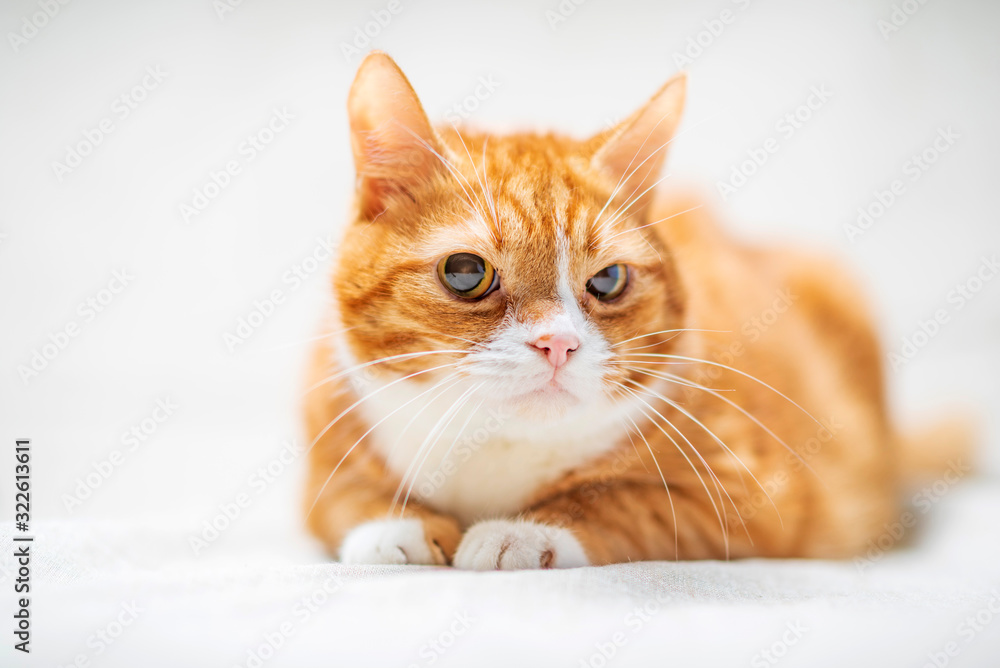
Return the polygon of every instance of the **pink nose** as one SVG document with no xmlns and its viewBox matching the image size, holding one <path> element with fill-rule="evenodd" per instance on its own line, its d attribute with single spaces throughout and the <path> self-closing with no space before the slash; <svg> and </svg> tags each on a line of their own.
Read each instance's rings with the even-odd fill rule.
<svg viewBox="0 0 1000 668">
<path fill-rule="evenodd" d="M 554 368 L 558 368 L 567 362 L 569 353 L 575 351 L 580 345 L 579 338 L 574 334 L 558 334 L 554 335 L 544 335 L 538 338 L 532 345 L 545 353 L 549 362 Z"/>
</svg>

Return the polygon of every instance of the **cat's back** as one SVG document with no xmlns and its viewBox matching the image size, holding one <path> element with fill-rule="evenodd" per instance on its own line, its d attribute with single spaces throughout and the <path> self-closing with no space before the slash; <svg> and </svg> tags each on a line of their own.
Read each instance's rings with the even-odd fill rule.
<svg viewBox="0 0 1000 668">
<path fill-rule="evenodd" d="M 815 250 L 787 245 L 750 243 L 741 240 L 722 225 L 706 199 L 690 192 L 661 197 L 657 203 L 653 218 L 664 222 L 658 227 L 672 252 L 692 309 L 688 319 L 717 326 L 732 325 L 778 309 L 781 319 L 807 325 L 808 332 L 839 353 L 868 360 L 873 376 L 865 385 L 879 384 L 881 379 L 878 340 L 866 295 L 857 279 L 842 260 Z"/>
<path fill-rule="evenodd" d="M 695 356 L 732 366 L 775 387 L 805 410 L 742 376 L 724 372 L 716 381 L 719 387 L 745 387 L 753 393 L 754 409 L 770 415 L 769 426 L 797 449 L 817 434 L 815 418 L 831 426 L 832 438 L 819 452 L 799 452 L 831 489 L 851 490 L 833 501 L 803 485 L 800 495 L 814 507 L 812 517 L 825 517 L 821 532 L 802 544 L 811 546 L 809 554 L 851 554 L 894 511 L 895 475 L 891 458 L 891 433 L 885 407 L 880 345 L 863 291 L 845 264 L 825 254 L 799 248 L 744 243 L 719 224 L 705 201 L 687 194 L 661 199 L 654 214 L 667 223 L 657 231 L 665 236 L 687 297 L 686 327 L 717 330 L 700 336 L 703 347 Z"/>
</svg>

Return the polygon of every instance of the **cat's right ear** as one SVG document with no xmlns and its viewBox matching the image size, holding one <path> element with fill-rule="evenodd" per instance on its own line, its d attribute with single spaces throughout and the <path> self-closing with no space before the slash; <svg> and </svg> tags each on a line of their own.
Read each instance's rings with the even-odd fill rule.
<svg viewBox="0 0 1000 668">
<path fill-rule="evenodd" d="M 394 198 L 410 195 L 414 187 L 430 179 L 442 165 L 434 153 L 441 153 L 441 142 L 431 126 L 416 94 L 403 73 L 393 60 L 383 52 L 373 50 L 360 65 L 349 93 L 348 106 L 352 148 L 357 175 L 357 190 L 362 216 L 371 220 L 385 210 Z"/>
<path fill-rule="evenodd" d="M 623 193 L 630 198 L 647 197 L 648 189 L 654 185 L 664 162 L 666 149 L 673 137 L 680 120 L 684 105 L 686 90 L 686 75 L 681 73 L 672 78 L 644 105 L 630 117 L 592 139 L 591 146 L 594 150 L 591 162 L 593 166 L 618 182 Z"/>
</svg>

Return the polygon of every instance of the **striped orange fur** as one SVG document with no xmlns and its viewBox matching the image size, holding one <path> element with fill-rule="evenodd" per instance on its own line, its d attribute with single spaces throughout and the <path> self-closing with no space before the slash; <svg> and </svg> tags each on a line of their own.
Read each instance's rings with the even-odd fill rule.
<svg viewBox="0 0 1000 668">
<path fill-rule="evenodd" d="M 754 557 L 843 557 L 860 552 L 898 512 L 899 484 L 893 434 L 886 416 L 879 345 L 858 289 L 835 261 L 797 250 L 751 246 L 728 236 L 698 199 L 658 184 L 663 160 L 683 108 L 685 80 L 673 78 L 641 109 L 617 126 L 583 142 L 556 134 L 493 135 L 465 128 L 432 128 L 407 79 L 389 57 L 375 51 L 362 63 L 349 97 L 350 134 L 358 174 L 357 194 L 333 277 L 334 306 L 312 362 L 305 421 L 313 446 L 307 490 L 308 525 L 332 553 L 354 562 L 452 564 L 465 568 L 523 568 L 610 563 L 635 560 Z M 480 299 L 465 299 L 448 292 L 437 269 L 443 258 L 469 253 L 496 270 L 496 288 Z M 612 266 L 627 267 L 625 291 L 611 300 L 595 297 L 593 278 Z M 550 340 L 564 348 L 554 357 Z"/>
</svg>

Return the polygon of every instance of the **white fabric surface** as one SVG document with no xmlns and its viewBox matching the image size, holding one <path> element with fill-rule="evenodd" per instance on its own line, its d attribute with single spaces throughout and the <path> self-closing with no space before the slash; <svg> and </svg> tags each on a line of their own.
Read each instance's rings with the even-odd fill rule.
<svg viewBox="0 0 1000 668">
<path fill-rule="evenodd" d="M 255 529 L 285 544 L 276 554 L 261 555 L 260 539 L 225 543 L 194 559 L 182 530 L 108 522 L 46 522 L 37 527 L 33 561 L 35 632 L 31 665 L 69 665 L 81 654 L 98 666 L 248 666 L 254 649 L 267 666 L 562 666 L 601 665 L 602 648 L 615 666 L 921 666 L 951 641 L 961 650 L 948 666 L 994 667 L 1000 654 L 1000 540 L 995 518 L 1000 514 L 1000 484 L 980 480 L 954 488 L 941 499 L 908 543 L 869 566 L 819 561 L 655 562 L 564 570 L 497 573 L 472 573 L 423 567 L 350 567 L 328 562 L 281 525 Z M 139 614 L 103 652 L 96 634 L 133 602 Z M 9 570 L 12 526 L 6 523 L 0 532 L 3 566 Z M 982 631 L 972 633 L 962 620 L 977 613 L 990 615 Z M 5 640 L 0 665 L 21 665 Z M 273 638 L 286 621 L 292 631 L 279 643 Z M 306 616 L 301 606 L 315 596 L 315 611 Z M 2 589 L 7 590 L 11 576 L 3 572 Z M 760 653 L 770 647 L 774 663 Z"/>
</svg>

